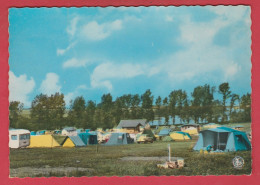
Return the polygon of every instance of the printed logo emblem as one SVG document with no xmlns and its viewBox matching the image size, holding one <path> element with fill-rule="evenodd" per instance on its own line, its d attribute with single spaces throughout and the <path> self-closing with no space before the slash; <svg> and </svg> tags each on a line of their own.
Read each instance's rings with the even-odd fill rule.
<svg viewBox="0 0 260 185">
<path fill-rule="evenodd" d="M 232 160 L 234 168 L 238 169 L 242 169 L 244 165 L 244 159 L 242 157 L 238 156 L 234 157 L 236 158 L 232 158 L 234 159 Z"/>
</svg>

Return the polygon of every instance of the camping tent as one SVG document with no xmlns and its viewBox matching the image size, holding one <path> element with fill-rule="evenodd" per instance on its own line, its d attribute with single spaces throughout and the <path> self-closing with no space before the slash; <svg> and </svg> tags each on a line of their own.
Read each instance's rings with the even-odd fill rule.
<svg viewBox="0 0 260 185">
<path fill-rule="evenodd" d="M 35 135 L 37 136 L 31 135 L 30 140 L 30 145 L 28 147 L 32 148 L 37 147 L 56 147 L 60 146 L 56 140 L 54 139 L 52 135 Z"/>
<path fill-rule="evenodd" d="M 81 129 L 76 129 L 77 134 L 82 133 L 86 132 L 85 131 L 84 129 L 80 128 Z"/>
<path fill-rule="evenodd" d="M 155 142 L 156 138 L 154 134 L 151 130 L 152 129 L 144 129 L 144 132 L 143 130 L 142 134 L 146 134 L 148 137 L 152 137 Z"/>
<path fill-rule="evenodd" d="M 133 143 L 133 140 L 128 133 L 112 133 L 110 139 L 104 144 L 107 145 L 121 145 Z"/>
<path fill-rule="evenodd" d="M 170 133 L 170 137 L 175 140 L 188 140 L 192 139 L 190 135 L 189 134 L 189 133 L 178 131 Z"/>
<path fill-rule="evenodd" d="M 212 129 L 206 130 L 200 132 L 198 141 L 197 142 L 193 149 L 195 150 L 199 150 L 203 149 L 204 150 L 209 146 L 211 145 L 215 151 L 234 151 L 245 150 L 249 150 L 251 149 L 251 145 L 246 135 L 246 133 L 229 128 L 225 127 L 220 127 Z"/>
<path fill-rule="evenodd" d="M 171 129 L 165 128 L 161 130 L 160 131 L 158 135 L 161 136 L 169 136 L 169 135 L 171 131 Z"/>
<path fill-rule="evenodd" d="M 34 135 L 35 137 L 36 133 L 35 131 L 31 131 L 30 134 L 30 135 Z"/>
<path fill-rule="evenodd" d="M 203 129 L 205 129 L 216 128 L 220 126 L 220 125 L 213 123 L 210 123 L 203 125 Z"/>
<path fill-rule="evenodd" d="M 79 136 L 67 136 L 64 140 L 62 144 L 63 147 L 80 147 L 85 146 L 85 144 Z"/>
<path fill-rule="evenodd" d="M 78 135 L 81 139 L 85 145 L 87 145 L 98 144 L 97 137 L 97 135 L 89 133 L 79 133 Z"/>
<path fill-rule="evenodd" d="M 42 131 L 38 131 L 37 130 L 36 135 L 45 135 L 46 130 L 40 130 Z"/>
<path fill-rule="evenodd" d="M 191 135 L 198 135 L 200 130 L 200 125 L 196 124 L 185 124 L 181 126 L 181 131 L 184 132 L 189 133 Z"/>
<path fill-rule="evenodd" d="M 244 127 L 243 125 L 236 125 L 232 127 L 232 128 L 236 130 L 241 131 L 245 128 Z"/>
</svg>

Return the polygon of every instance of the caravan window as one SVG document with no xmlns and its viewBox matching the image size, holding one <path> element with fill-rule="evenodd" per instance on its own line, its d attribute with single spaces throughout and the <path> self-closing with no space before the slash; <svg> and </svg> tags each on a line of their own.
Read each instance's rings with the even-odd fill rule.
<svg viewBox="0 0 260 185">
<path fill-rule="evenodd" d="M 11 135 L 11 139 L 13 140 L 17 140 L 17 135 Z"/>
<path fill-rule="evenodd" d="M 20 136 L 20 140 L 24 140 L 29 139 L 29 135 L 27 134 L 23 134 L 21 135 Z"/>
</svg>

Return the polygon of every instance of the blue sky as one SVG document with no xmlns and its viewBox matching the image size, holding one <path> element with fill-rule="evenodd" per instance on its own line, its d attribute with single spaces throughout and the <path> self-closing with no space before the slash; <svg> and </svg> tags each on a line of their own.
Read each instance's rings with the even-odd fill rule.
<svg viewBox="0 0 260 185">
<path fill-rule="evenodd" d="M 95 100 L 98 104 L 103 93 L 111 93 L 114 98 L 128 93 L 141 94 L 147 89 L 151 89 L 155 97 L 159 96 L 166 97 L 172 90 L 183 89 L 190 94 L 194 87 L 207 83 L 216 86 L 224 82 L 229 82 L 233 92 L 241 95 L 251 91 L 251 30 L 250 7 L 244 6 L 209 6 L 203 7 L 197 6 L 189 7 L 184 6 L 180 7 L 123 7 L 115 8 L 111 7 L 103 8 L 96 7 L 88 8 L 9 8 L 9 62 L 10 68 L 9 77 L 10 101 L 22 101 L 27 108 L 37 94 L 43 93 L 49 95 L 59 91 L 64 94 L 67 105 L 72 98 L 82 95 L 88 100 Z"/>
</svg>

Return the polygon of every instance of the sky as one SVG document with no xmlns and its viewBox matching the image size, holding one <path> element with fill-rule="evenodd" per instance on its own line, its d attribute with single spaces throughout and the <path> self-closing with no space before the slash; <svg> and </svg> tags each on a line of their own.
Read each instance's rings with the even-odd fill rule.
<svg viewBox="0 0 260 185">
<path fill-rule="evenodd" d="M 69 8 L 9 8 L 9 63 L 10 67 L 9 76 L 9 101 L 21 101 L 25 107 L 30 107 L 31 103 L 35 96 L 41 93 L 49 95 L 59 92 L 64 94 L 66 105 L 77 96 L 83 96 L 87 101 L 92 100 L 99 104 L 102 94 L 111 93 L 114 99 L 124 94 L 142 94 L 149 88 L 155 97 L 159 96 L 164 97 L 168 96 L 171 91 L 181 89 L 186 90 L 189 96 L 195 86 L 207 84 L 218 87 L 222 82 L 229 82 L 232 92 L 242 95 L 251 91 L 251 11 L 249 6 L 184 6 L 178 7 L 171 6 L 167 7 L 109 7 L 103 8 L 99 7 Z"/>
</svg>

